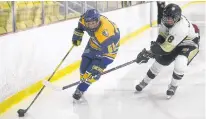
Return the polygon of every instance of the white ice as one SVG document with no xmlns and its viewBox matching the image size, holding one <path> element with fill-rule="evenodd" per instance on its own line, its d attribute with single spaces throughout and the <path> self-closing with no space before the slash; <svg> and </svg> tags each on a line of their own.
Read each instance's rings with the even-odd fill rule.
<svg viewBox="0 0 206 119">
<path fill-rule="evenodd" d="M 175 96 L 171 100 L 166 100 L 166 91 L 171 79 L 173 70 L 173 64 L 165 68 L 151 83 L 148 87 L 139 94 L 135 94 L 135 86 L 144 76 L 154 61 L 155 60 L 151 60 L 146 64 L 134 64 L 102 76 L 101 80 L 93 84 L 84 95 L 88 103 L 83 105 L 73 105 L 72 94 L 76 88 L 74 87 L 60 92 L 56 92 L 50 89 L 46 88 L 27 113 L 23 119 L 204 119 L 205 117 L 205 52 L 205 14 L 192 13 L 192 9 L 187 9 L 185 16 L 197 23 L 201 31 L 200 50 L 199 54 L 194 59 L 189 66 L 178 88 Z M 152 40 L 156 40 L 157 32 L 157 27 L 153 27 L 130 41 L 121 47 L 117 59 L 114 63 L 107 68 L 108 69 L 134 59 L 137 55 L 144 47 L 149 48 L 150 42 Z M 16 111 L 20 108 L 26 108 L 34 97 L 33 95 L 13 107 L 3 115 L 0 118 L 1 119 L 18 119 Z M 78 70 L 73 73 L 54 83 L 55 85 L 62 86 L 78 81 L 79 74 Z M 202 8 L 201 11 L 205 10 L 205 5 L 196 5 L 193 9 L 198 9 Z"/>
</svg>

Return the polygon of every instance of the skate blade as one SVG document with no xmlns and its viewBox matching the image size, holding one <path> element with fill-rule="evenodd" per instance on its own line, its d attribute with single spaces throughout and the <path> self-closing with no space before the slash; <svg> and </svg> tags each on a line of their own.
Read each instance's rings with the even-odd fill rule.
<svg viewBox="0 0 206 119">
<path fill-rule="evenodd" d="M 173 95 L 168 95 L 167 98 L 168 100 L 172 98 Z"/>
<path fill-rule="evenodd" d="M 142 92 L 141 91 L 137 91 L 137 89 L 134 93 L 134 94 L 138 94 Z"/>
<path fill-rule="evenodd" d="M 88 104 L 87 100 L 86 99 L 82 99 L 82 98 L 78 100 L 74 99 L 73 100 L 73 104 Z"/>
</svg>

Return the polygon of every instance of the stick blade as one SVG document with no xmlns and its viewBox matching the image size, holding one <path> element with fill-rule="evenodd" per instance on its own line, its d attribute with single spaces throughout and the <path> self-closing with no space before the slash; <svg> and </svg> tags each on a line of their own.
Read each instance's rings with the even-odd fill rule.
<svg viewBox="0 0 206 119">
<path fill-rule="evenodd" d="M 168 95 L 167 98 L 167 100 L 170 100 L 173 96 L 172 95 Z"/>
<path fill-rule="evenodd" d="M 19 109 L 17 112 L 19 117 L 24 117 L 26 112 L 27 111 L 23 109 Z"/>
</svg>

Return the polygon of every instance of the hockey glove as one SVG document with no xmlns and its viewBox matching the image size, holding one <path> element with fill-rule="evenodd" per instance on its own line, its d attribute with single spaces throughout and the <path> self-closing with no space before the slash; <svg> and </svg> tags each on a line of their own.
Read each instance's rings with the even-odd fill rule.
<svg viewBox="0 0 206 119">
<path fill-rule="evenodd" d="M 104 63 L 105 61 L 102 59 L 96 59 L 93 63 L 93 64 L 90 71 L 93 77 L 93 79 L 98 80 L 103 72 L 103 71 L 106 67 Z"/>
<path fill-rule="evenodd" d="M 144 48 L 138 55 L 136 61 L 138 63 L 147 63 L 150 58 L 154 58 L 154 55 L 149 51 L 148 51 Z"/>
<path fill-rule="evenodd" d="M 76 28 L 75 27 L 74 33 L 72 39 L 72 41 L 73 45 L 78 46 L 81 44 L 82 39 L 84 32 Z"/>
<path fill-rule="evenodd" d="M 86 82 L 84 81 L 91 83 L 95 82 L 100 78 L 101 74 L 102 72 L 103 74 L 103 69 L 100 67 L 96 65 L 93 65 L 91 70 L 89 71 L 91 72 L 87 72 L 81 76 L 80 80 L 82 81 L 80 82 Z"/>
</svg>

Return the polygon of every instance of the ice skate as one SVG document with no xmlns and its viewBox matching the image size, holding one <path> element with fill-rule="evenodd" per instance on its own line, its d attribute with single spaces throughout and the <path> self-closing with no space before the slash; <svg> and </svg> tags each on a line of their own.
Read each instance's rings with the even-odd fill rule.
<svg viewBox="0 0 206 119">
<path fill-rule="evenodd" d="M 83 95 L 83 92 L 81 91 L 77 88 L 74 93 L 73 96 L 73 103 L 76 104 L 85 104 L 86 103 L 87 105 L 87 102 Z"/>
<path fill-rule="evenodd" d="M 169 87 L 166 93 L 167 95 L 167 99 L 169 99 L 175 94 L 177 87 L 178 86 L 175 86 L 169 85 Z"/>
<path fill-rule="evenodd" d="M 136 90 L 139 92 L 143 90 L 143 88 L 145 88 L 148 84 L 146 82 L 145 83 L 143 79 L 137 86 L 136 84 Z"/>
</svg>

